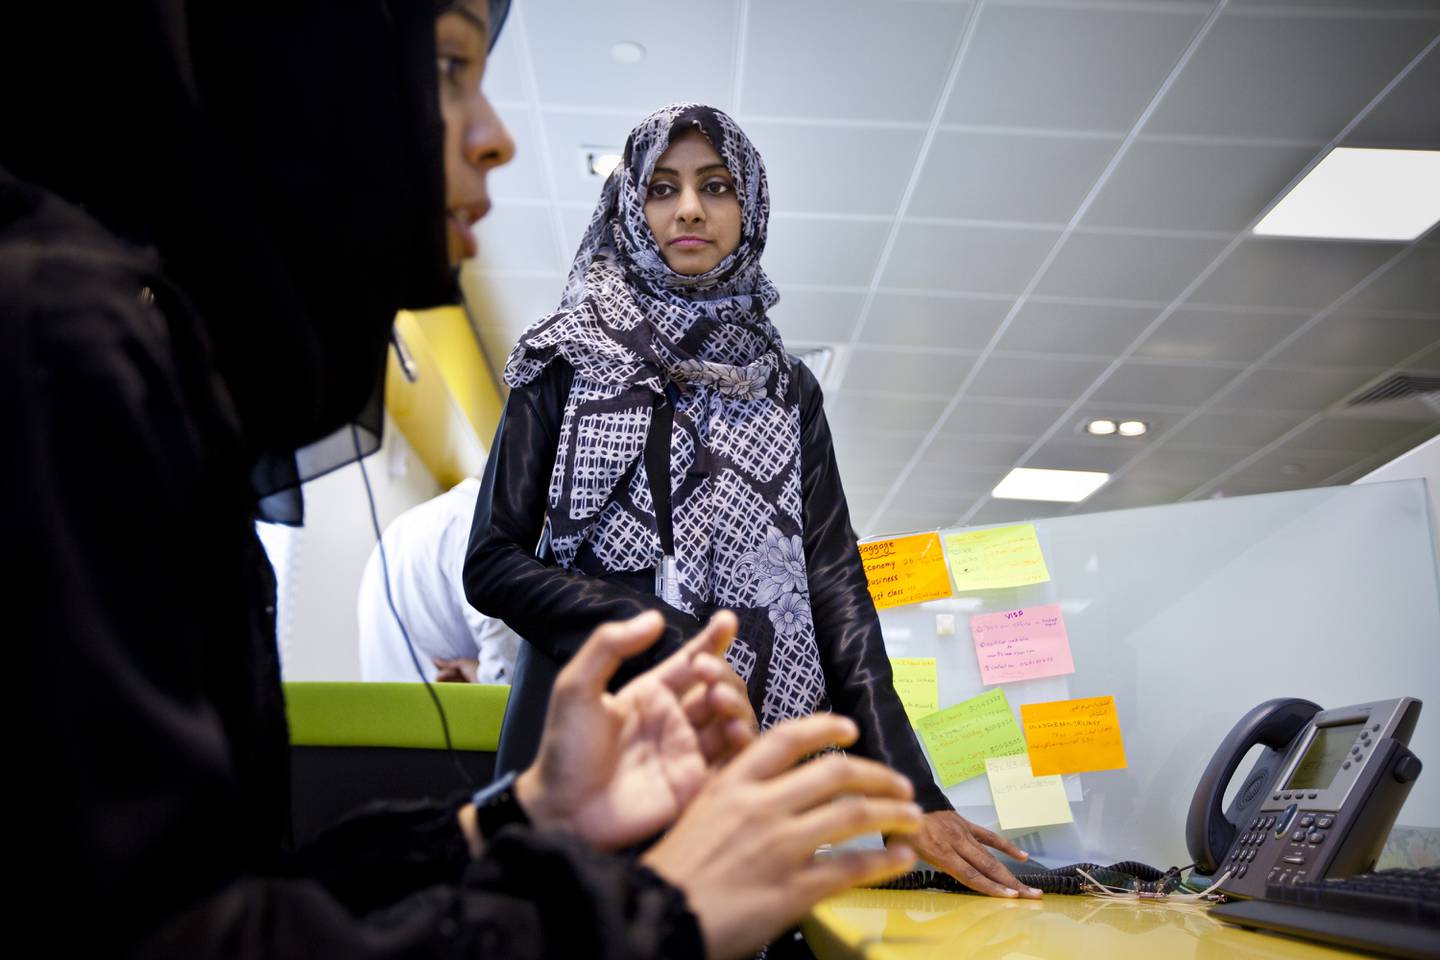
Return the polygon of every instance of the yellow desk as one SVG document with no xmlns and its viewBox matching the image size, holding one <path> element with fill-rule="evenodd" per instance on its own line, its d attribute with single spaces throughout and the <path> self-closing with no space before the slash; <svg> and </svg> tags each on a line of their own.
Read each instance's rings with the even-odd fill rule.
<svg viewBox="0 0 1440 960">
<path fill-rule="evenodd" d="M 1270 960 L 1275 957 L 1314 960 L 1356 956 L 1347 952 L 1284 937 L 1239 929 L 1208 917 L 1204 905 L 1110 902 L 1088 897 L 1050 896 L 1041 901 L 1012 901 L 927 891 L 853 890 L 819 904 L 802 926 L 807 942 L 820 960 L 957 960 L 1048 960 L 1052 958 L 1093 958 L 1111 960 Z"/>
</svg>

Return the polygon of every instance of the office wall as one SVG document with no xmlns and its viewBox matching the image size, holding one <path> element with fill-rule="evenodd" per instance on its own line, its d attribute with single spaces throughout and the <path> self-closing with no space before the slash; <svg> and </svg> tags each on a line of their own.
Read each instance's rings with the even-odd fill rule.
<svg viewBox="0 0 1440 960">
<path fill-rule="evenodd" d="M 290 536 L 284 583 L 281 587 L 279 640 L 285 680 L 360 680 L 357 640 L 356 598 L 361 575 L 375 540 L 366 493 L 359 466 L 353 464 L 305 485 L 306 524 Z M 382 529 L 405 510 L 443 492 L 387 414 L 382 448 L 365 461 Z"/>
<path fill-rule="evenodd" d="M 1432 528 L 1440 541 L 1440 436 L 1437 436 L 1355 481 L 1356 484 L 1412 479 L 1422 479 L 1426 481 L 1430 503 L 1430 513 Z"/>
</svg>

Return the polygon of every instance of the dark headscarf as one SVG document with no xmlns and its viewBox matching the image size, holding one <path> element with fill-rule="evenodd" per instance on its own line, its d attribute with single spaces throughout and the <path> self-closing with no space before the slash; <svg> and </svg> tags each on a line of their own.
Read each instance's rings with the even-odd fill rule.
<svg viewBox="0 0 1440 960">
<path fill-rule="evenodd" d="M 673 383 L 675 408 L 670 440 L 670 499 L 679 590 L 666 601 L 697 616 L 722 605 L 737 612 L 741 629 L 727 656 L 747 683 L 763 727 L 828 705 L 811 613 L 804 553 L 798 388 L 781 339 L 766 312 L 780 297 L 760 267 L 769 216 L 768 189 L 761 155 L 731 118 L 713 107 L 683 103 L 664 107 L 634 127 L 620 165 L 611 173 L 574 261 L 559 310 L 527 329 L 509 358 L 504 377 L 512 387 L 524 386 L 558 357 L 575 369 L 550 482 L 547 520 L 557 563 L 593 575 L 649 569 L 661 560 L 662 548 L 644 453 L 656 396 Z M 694 128 L 705 134 L 731 174 L 741 208 L 741 238 L 736 250 L 703 275 L 681 275 L 669 267 L 643 213 L 654 166 L 673 141 Z"/>
<path fill-rule="evenodd" d="M 7 94 L 0 163 L 11 174 L 76 203 L 120 237 L 158 251 L 166 276 L 187 296 L 204 322 L 220 372 L 238 411 L 258 495 L 273 494 L 356 458 L 357 435 L 364 453 L 378 447 L 385 349 L 396 309 L 453 302 L 456 292 L 445 249 L 443 141 L 434 50 L 436 3 L 399 0 L 318 0 L 281 4 L 120 0 L 93 4 L 39 3 L 5 16 L 3 64 Z M 276 519 L 299 520 L 297 498 L 270 501 Z M 492 3 L 493 36 L 509 5 Z M 336 440 L 293 453 L 332 434 Z"/>
</svg>

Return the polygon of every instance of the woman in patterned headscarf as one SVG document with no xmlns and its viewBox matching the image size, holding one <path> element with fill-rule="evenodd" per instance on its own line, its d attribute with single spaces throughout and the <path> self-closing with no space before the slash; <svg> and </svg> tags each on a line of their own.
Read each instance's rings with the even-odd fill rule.
<svg viewBox="0 0 1440 960">
<path fill-rule="evenodd" d="M 554 674 L 596 624 L 656 608 L 667 618 L 667 635 L 651 656 L 664 656 L 720 607 L 735 611 L 741 627 L 727 658 L 744 684 L 761 727 L 831 708 L 856 720 L 862 732 L 855 749 L 908 775 L 928 816 L 916 850 L 980 891 L 1014 896 L 1019 884 L 980 844 L 1024 858 L 1010 842 L 958 818 L 935 783 L 897 696 L 847 511 L 818 384 L 806 367 L 789 356 L 767 313 L 780 296 L 761 268 L 770 206 L 760 154 L 730 117 L 712 107 L 677 103 L 654 113 L 633 130 L 579 246 L 558 311 L 533 324 L 515 347 L 503 374 L 512 391 L 490 453 L 466 562 L 465 588 L 472 605 L 505 621 L 524 638 L 497 763 L 501 770 L 520 768 L 532 758 Z"/>
</svg>

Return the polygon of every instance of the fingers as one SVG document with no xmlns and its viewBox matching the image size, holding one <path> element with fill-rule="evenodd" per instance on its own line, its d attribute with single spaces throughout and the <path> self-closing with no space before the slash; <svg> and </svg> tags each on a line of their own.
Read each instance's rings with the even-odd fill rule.
<svg viewBox="0 0 1440 960">
<path fill-rule="evenodd" d="M 1028 853 L 1019 847 L 1007 838 L 979 825 L 967 821 L 970 833 L 978 842 L 997 849 L 1018 860 L 1028 860 Z"/>
<path fill-rule="evenodd" d="M 813 850 L 820 845 L 839 843 L 863 834 L 913 834 L 920 829 L 923 813 L 912 801 L 870 796 L 847 796 L 832 802 L 823 803 L 793 817 L 787 827 L 788 840 L 802 850 Z"/>
<path fill-rule="evenodd" d="M 971 836 L 971 825 L 952 810 L 927 814 L 926 819 L 927 844 L 921 846 L 922 854 L 936 866 L 946 871 L 967 887 L 988 895 L 1008 898 L 1023 895 L 1037 898 L 1041 893 L 1020 883 L 1003 865 Z"/>
<path fill-rule="evenodd" d="M 779 777 L 769 785 L 767 796 L 776 809 L 791 812 L 804 811 L 841 794 L 853 794 L 907 801 L 913 799 L 913 786 L 907 778 L 879 763 L 867 759 L 832 754 L 817 759 Z"/>
<path fill-rule="evenodd" d="M 741 753 L 730 766 L 729 771 L 735 776 L 746 779 L 767 780 L 792 767 L 803 758 L 830 746 L 848 746 L 858 738 L 858 728 L 849 719 L 833 714 L 816 714 L 806 717 L 787 721 L 772 728 Z"/>
<path fill-rule="evenodd" d="M 906 844 L 899 843 L 880 850 L 853 851 L 818 858 L 803 874 L 803 883 L 812 903 L 851 887 L 877 884 L 895 877 L 913 868 L 916 862 L 916 852 Z"/>
<path fill-rule="evenodd" d="M 722 610 L 713 615 L 702 630 L 655 668 L 654 673 L 659 679 L 678 693 L 694 683 L 701 655 L 708 655 L 707 659 L 718 660 L 728 648 L 738 630 L 738 621 L 733 613 L 727 610 Z M 703 668 L 715 676 L 713 681 L 720 679 L 711 666 Z"/>
<path fill-rule="evenodd" d="M 596 629 L 557 677 L 553 692 L 557 699 L 577 694 L 599 695 L 603 692 L 623 661 L 651 646 L 662 634 L 665 622 L 657 611 L 648 611 L 628 620 L 604 624 Z"/>
</svg>

